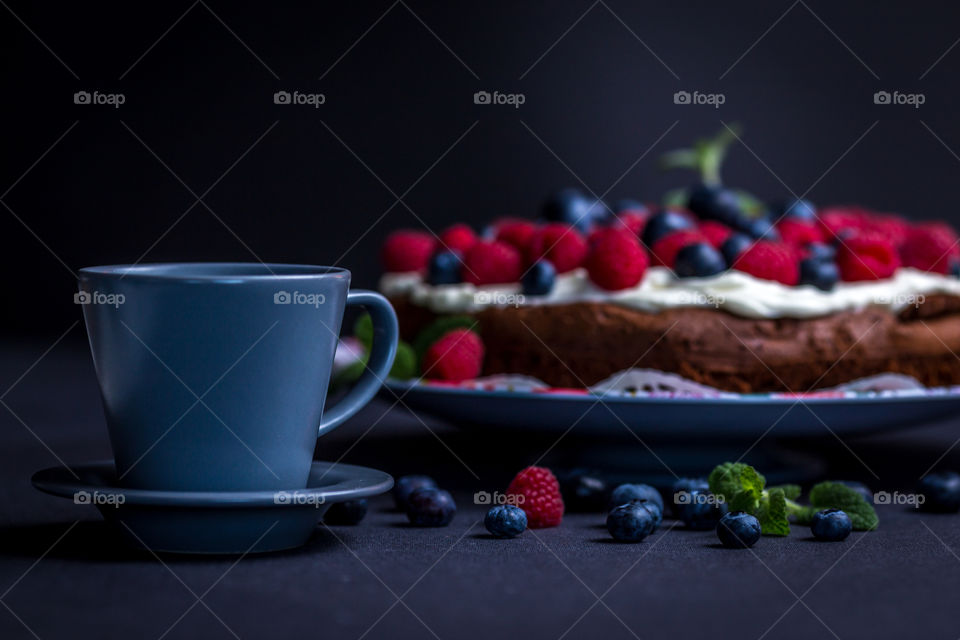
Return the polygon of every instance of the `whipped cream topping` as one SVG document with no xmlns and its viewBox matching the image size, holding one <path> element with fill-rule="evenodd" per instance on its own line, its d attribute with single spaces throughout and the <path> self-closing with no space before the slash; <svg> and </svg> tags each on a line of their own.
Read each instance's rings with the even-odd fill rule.
<svg viewBox="0 0 960 640">
<path fill-rule="evenodd" d="M 837 284 L 832 291 L 824 292 L 810 285 L 788 287 L 777 282 L 759 279 L 743 272 L 732 270 L 707 278 L 678 278 L 666 267 L 650 267 L 638 286 L 620 291 L 607 291 L 595 286 L 582 268 L 557 276 L 553 291 L 547 296 L 524 296 L 518 283 L 477 287 L 468 283 L 435 286 L 427 284 L 418 273 L 388 273 L 381 278 L 380 289 L 386 295 L 408 295 L 413 303 L 440 313 L 472 312 L 491 306 L 552 305 L 579 302 L 604 302 L 649 312 L 684 307 L 704 307 L 721 309 L 736 315 L 752 318 L 808 318 L 875 306 L 896 313 L 907 307 L 922 304 L 926 296 L 940 294 L 960 296 L 960 279 L 910 268 L 900 268 L 891 279 Z"/>
</svg>

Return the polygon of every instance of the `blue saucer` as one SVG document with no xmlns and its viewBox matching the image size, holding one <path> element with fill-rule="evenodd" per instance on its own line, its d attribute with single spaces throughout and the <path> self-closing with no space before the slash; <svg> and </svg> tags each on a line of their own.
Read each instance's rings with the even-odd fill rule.
<svg viewBox="0 0 960 640">
<path fill-rule="evenodd" d="M 79 478 L 63 467 L 48 468 L 33 474 L 32 483 L 39 490 L 53 495 L 70 498 L 79 504 L 93 504 L 108 522 L 113 523 L 133 545 L 159 552 L 209 554 L 236 554 L 274 551 L 299 547 L 307 541 L 330 504 L 386 493 L 393 485 L 393 478 L 384 472 L 357 466 L 326 462 L 312 463 L 307 489 L 285 491 L 221 492 L 187 492 L 128 489 L 117 486 L 113 461 L 98 461 L 71 467 Z"/>
</svg>

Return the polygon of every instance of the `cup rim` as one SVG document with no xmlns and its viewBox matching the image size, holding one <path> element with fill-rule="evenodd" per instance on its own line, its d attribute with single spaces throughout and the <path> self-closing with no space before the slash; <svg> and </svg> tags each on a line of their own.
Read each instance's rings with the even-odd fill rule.
<svg viewBox="0 0 960 640">
<path fill-rule="evenodd" d="M 227 283 L 236 282 L 278 280 L 302 280 L 334 275 L 349 277 L 350 273 L 347 269 L 330 266 L 287 263 L 239 262 L 156 262 L 150 263 L 118 264 L 86 267 L 78 270 L 79 276 L 88 276 L 138 280 L 221 282 Z"/>
</svg>

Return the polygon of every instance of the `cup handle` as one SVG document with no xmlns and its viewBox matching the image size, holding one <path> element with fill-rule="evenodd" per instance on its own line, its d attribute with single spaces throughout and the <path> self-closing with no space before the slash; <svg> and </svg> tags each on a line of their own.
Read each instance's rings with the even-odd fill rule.
<svg viewBox="0 0 960 640">
<path fill-rule="evenodd" d="M 373 339 L 370 356 L 367 365 L 359 379 L 347 394 L 332 408 L 324 411 L 318 431 L 318 437 L 334 429 L 354 414 L 371 400 L 377 392 L 388 375 L 395 357 L 399 335 L 397 317 L 390 303 L 380 294 L 366 290 L 353 290 L 348 292 L 346 304 L 364 306 L 371 316 L 373 327 Z"/>
</svg>

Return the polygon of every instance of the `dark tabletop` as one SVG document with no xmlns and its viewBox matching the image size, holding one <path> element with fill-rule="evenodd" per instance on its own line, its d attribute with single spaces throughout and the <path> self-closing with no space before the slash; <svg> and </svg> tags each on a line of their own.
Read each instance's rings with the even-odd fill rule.
<svg viewBox="0 0 960 640">
<path fill-rule="evenodd" d="M 158 557 L 125 549 L 92 508 L 36 492 L 28 482 L 38 468 L 107 457 L 109 450 L 92 365 L 83 344 L 70 335 L 41 358 L 50 343 L 7 345 L 0 365 L 3 477 L 0 493 L 0 638 L 307 638 L 703 638 L 958 638 L 960 630 L 955 604 L 960 586 L 960 516 L 935 516 L 900 507 L 880 507 L 881 529 L 832 544 L 813 542 L 807 530 L 796 526 L 788 539 L 763 538 L 751 552 L 720 549 L 713 532 L 690 532 L 667 519 L 659 531 L 640 545 L 612 544 L 598 514 L 568 514 L 559 528 L 526 532 L 516 541 L 488 539 L 481 523 L 485 508 L 473 504 L 474 490 L 503 490 L 516 470 L 540 458 L 557 438 L 532 439 L 495 431 L 460 430 L 426 417 L 418 418 L 388 397 L 378 399 L 345 426 L 322 440 L 316 457 L 376 467 L 397 475 L 429 472 L 453 492 L 460 508 L 451 526 L 438 529 L 410 529 L 387 497 L 372 499 L 369 517 L 357 527 L 320 527 L 304 549 L 272 555 L 217 558 Z M 957 423 L 912 428 L 893 434 L 841 441 L 829 435 L 808 443 L 777 443 L 777 455 L 819 463 L 818 474 L 868 481 L 875 488 L 907 488 L 932 465 L 960 468 L 960 446 L 947 452 L 960 434 Z M 575 430 L 542 460 L 548 465 L 573 463 L 590 441 Z M 647 456 L 639 441 L 628 439 L 611 445 L 622 455 Z M 775 443 L 775 432 L 757 450 Z"/>
</svg>

